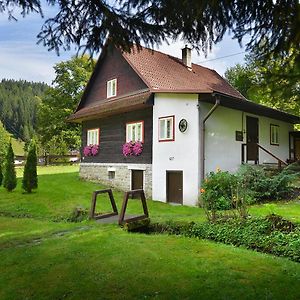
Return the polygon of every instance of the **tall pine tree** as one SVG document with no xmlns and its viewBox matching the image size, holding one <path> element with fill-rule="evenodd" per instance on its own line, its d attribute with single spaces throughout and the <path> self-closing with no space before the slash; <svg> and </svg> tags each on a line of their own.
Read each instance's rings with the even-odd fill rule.
<svg viewBox="0 0 300 300">
<path fill-rule="evenodd" d="M 8 146 L 6 155 L 5 159 L 4 170 L 4 178 L 3 185 L 7 190 L 8 191 L 12 191 L 17 186 L 17 182 L 15 169 L 14 162 L 14 154 L 12 146 L 10 141 Z"/>
<path fill-rule="evenodd" d="M 36 146 L 35 142 L 31 142 L 30 146 L 29 147 L 28 155 L 26 161 L 26 163 L 24 169 L 22 184 L 22 187 L 26 192 L 31 193 L 34 188 L 35 190 L 38 186 L 37 169 L 37 161 Z"/>
</svg>

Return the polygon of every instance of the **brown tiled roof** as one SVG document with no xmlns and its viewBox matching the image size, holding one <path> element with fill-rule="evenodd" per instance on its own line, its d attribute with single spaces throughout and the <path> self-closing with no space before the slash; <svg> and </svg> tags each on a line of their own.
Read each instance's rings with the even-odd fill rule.
<svg viewBox="0 0 300 300">
<path fill-rule="evenodd" d="M 123 53 L 124 57 L 132 67 L 139 75 L 153 92 L 167 92 L 208 93 L 217 92 L 237 98 L 246 99 L 236 90 L 223 78 L 215 71 L 196 64 L 192 64 L 192 70 L 190 70 L 183 64 L 181 59 L 153 50 L 145 48 L 138 50 L 135 46 L 131 52 L 132 53 Z"/>
<path fill-rule="evenodd" d="M 148 90 L 140 91 L 133 95 L 128 95 L 120 97 L 115 98 L 112 100 L 102 101 L 92 106 L 85 107 L 79 110 L 73 114 L 67 120 L 71 122 L 73 121 L 80 122 L 83 120 L 93 119 L 97 117 L 103 117 L 111 115 L 111 113 L 121 113 L 127 111 L 129 107 L 132 110 L 143 108 L 147 105 L 152 105 L 151 99 L 152 93 Z"/>
</svg>

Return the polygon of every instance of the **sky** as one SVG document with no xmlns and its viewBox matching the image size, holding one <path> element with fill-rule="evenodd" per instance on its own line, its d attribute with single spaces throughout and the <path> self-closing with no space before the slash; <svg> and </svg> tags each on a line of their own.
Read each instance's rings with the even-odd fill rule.
<svg viewBox="0 0 300 300">
<path fill-rule="evenodd" d="M 51 84 L 55 77 L 55 73 L 53 67 L 58 62 L 67 60 L 76 54 L 75 50 L 64 52 L 62 51 L 59 56 L 53 51 L 49 51 L 41 44 L 37 46 L 37 35 L 47 17 L 54 16 L 55 9 L 47 6 L 44 10 L 45 18 L 43 19 L 37 14 L 32 14 L 28 15 L 24 18 L 17 15 L 18 21 L 9 20 L 6 14 L 0 14 L 0 81 L 4 78 L 9 79 L 23 79 L 29 81 L 37 81 L 44 82 Z M 233 54 L 244 52 L 244 49 L 239 46 L 238 42 L 227 35 L 220 43 L 213 47 L 212 51 L 205 58 L 204 54 L 199 54 L 195 51 L 192 52 L 192 59 L 193 63 L 198 63 L 206 67 L 216 70 L 219 74 L 223 75 L 227 68 L 233 66 L 237 63 L 243 63 L 244 57 L 244 53 L 224 58 L 220 58 Z M 160 51 L 177 57 L 181 57 L 181 50 L 185 45 L 181 40 L 167 45 L 166 43 L 155 49 Z"/>
</svg>

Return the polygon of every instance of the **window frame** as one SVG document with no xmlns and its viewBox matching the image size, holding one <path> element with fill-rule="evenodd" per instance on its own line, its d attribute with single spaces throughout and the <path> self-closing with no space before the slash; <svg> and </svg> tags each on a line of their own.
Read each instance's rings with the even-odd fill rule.
<svg viewBox="0 0 300 300">
<path fill-rule="evenodd" d="M 171 115 L 169 116 L 159 117 L 158 122 L 158 138 L 159 142 L 170 142 L 175 141 L 175 115 Z M 161 125 L 161 121 L 163 120 L 167 120 L 170 119 L 172 120 L 171 133 L 171 138 L 161 137 L 160 133 L 161 133 L 160 127 Z M 166 129 L 165 130 L 166 132 Z"/>
<path fill-rule="evenodd" d="M 270 124 L 270 145 L 279 146 L 279 127 L 281 126 L 274 124 Z M 274 131 L 274 135 L 275 139 L 277 135 L 277 140 L 274 141 L 273 138 L 273 130 L 276 130 Z"/>
<path fill-rule="evenodd" d="M 127 122 L 125 128 L 125 142 L 127 143 L 131 141 L 134 142 L 141 141 L 139 142 L 144 143 L 144 120 L 141 120 L 137 121 Z M 141 124 L 141 140 L 137 140 L 133 141 L 132 138 L 130 141 L 128 138 L 128 127 L 134 125 L 139 125 L 137 124 Z M 135 134 L 136 136 L 136 131 Z M 132 137 L 132 132 L 131 135 Z"/>
<path fill-rule="evenodd" d="M 113 79 L 107 81 L 107 86 L 106 84 L 107 90 L 107 98 L 112 98 L 117 96 L 117 78 L 113 78 Z M 113 86 L 113 82 L 115 82 L 115 90 L 113 91 L 112 86 Z M 115 92 L 113 93 L 111 92 Z"/>
<path fill-rule="evenodd" d="M 93 145 L 100 145 L 100 128 L 93 128 L 91 129 L 87 129 L 86 145 L 88 146 Z M 94 144 L 88 143 L 89 141 L 89 132 L 93 132 L 91 131 L 97 131 L 97 136 L 96 134 L 98 142 L 99 143 Z"/>
</svg>

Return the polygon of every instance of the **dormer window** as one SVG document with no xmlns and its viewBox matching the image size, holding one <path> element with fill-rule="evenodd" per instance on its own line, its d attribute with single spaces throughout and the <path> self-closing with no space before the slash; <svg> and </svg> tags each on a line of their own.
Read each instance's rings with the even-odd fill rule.
<svg viewBox="0 0 300 300">
<path fill-rule="evenodd" d="M 117 94 L 117 80 L 116 78 L 108 81 L 107 82 L 107 98 L 115 97 Z"/>
</svg>

